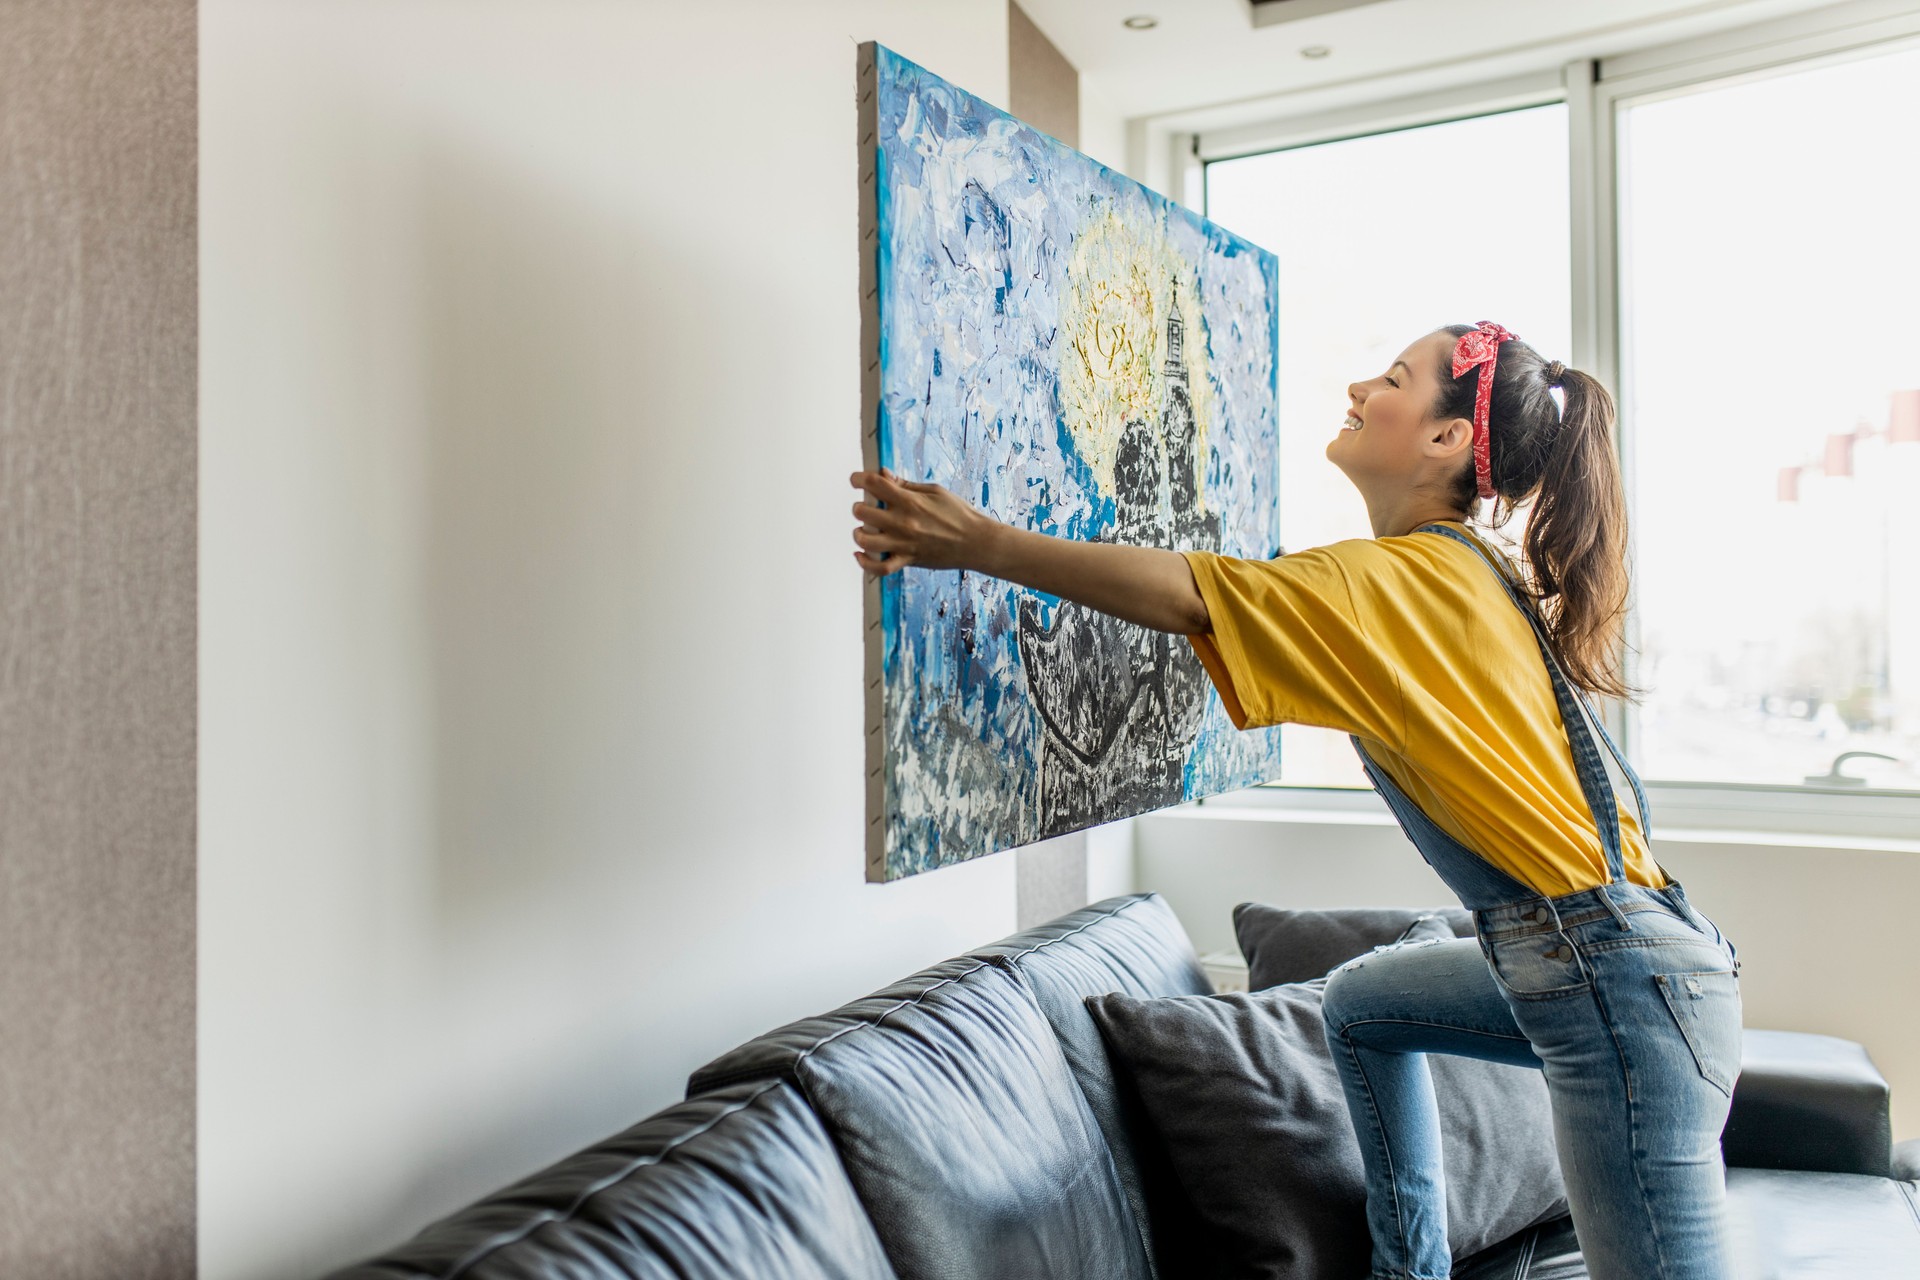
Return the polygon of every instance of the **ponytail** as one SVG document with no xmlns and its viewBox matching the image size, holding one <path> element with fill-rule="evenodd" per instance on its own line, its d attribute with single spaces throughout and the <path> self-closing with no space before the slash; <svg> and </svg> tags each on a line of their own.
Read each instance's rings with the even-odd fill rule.
<svg viewBox="0 0 1920 1280">
<path fill-rule="evenodd" d="M 1621 657 L 1629 580 L 1624 488 L 1614 444 L 1615 402 L 1604 385 L 1587 373 L 1543 360 L 1525 343 L 1512 338 L 1500 345 L 1489 417 L 1491 477 L 1495 492 L 1490 528 L 1502 527 L 1517 509 L 1532 505 L 1524 545 L 1527 571 L 1523 583 L 1546 625 L 1550 640 L 1570 679 L 1588 692 L 1632 700 L 1646 692 L 1623 679 Z M 1470 417 L 1480 368 L 1470 369 L 1456 380 L 1443 362 L 1437 417 Z M 1471 512 L 1478 492 L 1470 458 L 1450 495 L 1458 507 Z M 1556 407 L 1549 388 L 1562 388 L 1565 410 Z M 1474 326 L 1448 326 L 1456 338 Z"/>
</svg>

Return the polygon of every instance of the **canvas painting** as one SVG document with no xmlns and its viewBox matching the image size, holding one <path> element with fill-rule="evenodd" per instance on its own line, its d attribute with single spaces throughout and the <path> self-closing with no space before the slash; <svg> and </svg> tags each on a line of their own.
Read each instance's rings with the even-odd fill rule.
<svg viewBox="0 0 1920 1280">
<path fill-rule="evenodd" d="M 1275 257 L 886 49 L 869 43 L 858 51 L 864 465 L 943 485 L 997 519 L 1056 536 L 1267 558 L 1278 553 Z M 888 880 L 1277 777 L 1279 730 L 1235 731 L 1185 637 L 1156 632 L 983 574 L 912 569 L 867 582 L 868 880 Z"/>
</svg>

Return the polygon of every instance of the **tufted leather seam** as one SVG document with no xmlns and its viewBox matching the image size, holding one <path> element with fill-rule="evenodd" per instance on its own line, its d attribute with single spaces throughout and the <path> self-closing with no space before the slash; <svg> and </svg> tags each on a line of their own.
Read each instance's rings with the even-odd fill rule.
<svg viewBox="0 0 1920 1280">
<path fill-rule="evenodd" d="M 659 1151 L 635 1158 L 622 1168 L 593 1182 L 580 1191 L 564 1211 L 543 1210 L 532 1222 L 483 1242 L 439 1277 L 416 1269 L 415 1274 L 426 1280 L 454 1280 L 493 1253 L 528 1237 L 546 1224 L 567 1221 L 576 1216 L 593 1196 L 627 1179 L 642 1168 L 658 1163 L 686 1142 L 708 1131 L 728 1117 L 751 1106 L 766 1094 L 785 1082 L 773 1079 L 750 1096 L 727 1108 L 696 1127 L 676 1135 Z"/>
<path fill-rule="evenodd" d="M 1513 1273 L 1513 1280 L 1526 1280 L 1531 1271 L 1542 1227 L 1536 1226 L 1528 1235 Z"/>
<path fill-rule="evenodd" d="M 843 1035 L 877 1026 L 899 1009 L 918 1004 L 940 988 L 968 977 L 984 968 L 1002 969 L 988 960 L 983 960 L 972 968 L 948 978 L 937 981 L 912 997 L 901 1000 L 870 1019 L 855 1021 L 815 1041 L 796 1053 L 791 1062 L 770 1068 L 778 1074 L 775 1079 L 782 1079 L 797 1068 L 804 1059 Z M 769 1068 L 744 1067 L 716 1078 L 701 1091 L 706 1092 L 732 1084 L 764 1077 Z"/>
<path fill-rule="evenodd" d="M 1920 1180 L 1894 1180 L 1914 1220 L 1916 1229 L 1920 1231 Z"/>
<path fill-rule="evenodd" d="M 1104 921 L 1112 918 L 1148 900 L 1146 897 L 1136 897 L 1109 911 L 1104 913 L 1061 935 L 1038 942 L 1019 952 L 1008 955 L 997 954 L 987 958 L 989 962 L 1003 962 L 1008 965 L 1037 951 L 1065 940 Z"/>
</svg>

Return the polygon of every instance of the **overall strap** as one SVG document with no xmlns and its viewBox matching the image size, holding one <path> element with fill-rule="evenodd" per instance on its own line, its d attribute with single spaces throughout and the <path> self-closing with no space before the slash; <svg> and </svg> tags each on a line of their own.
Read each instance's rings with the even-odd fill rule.
<svg viewBox="0 0 1920 1280">
<path fill-rule="evenodd" d="M 1567 676 L 1554 651 L 1545 624 L 1520 586 L 1495 562 L 1475 540 L 1444 524 L 1427 524 L 1416 530 L 1441 534 L 1470 547 L 1485 562 L 1529 622 L 1545 662 L 1571 746 L 1579 783 L 1592 811 L 1608 865 L 1609 881 L 1626 882 L 1616 787 L 1609 766 L 1614 766 L 1625 776 L 1638 807 L 1642 833 L 1650 833 L 1645 796 L 1638 779 L 1590 707 L 1578 686 Z M 1608 748 L 1604 755 L 1596 744 L 1596 735 Z"/>
</svg>

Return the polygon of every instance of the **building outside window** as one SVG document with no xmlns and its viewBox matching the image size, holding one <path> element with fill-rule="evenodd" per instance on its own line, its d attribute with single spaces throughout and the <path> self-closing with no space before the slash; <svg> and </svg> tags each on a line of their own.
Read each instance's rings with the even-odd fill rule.
<svg viewBox="0 0 1920 1280">
<path fill-rule="evenodd" d="M 1920 281 L 1920 166 L 1911 162 L 1912 129 L 1920 122 L 1920 51 L 1904 51 L 1623 105 L 1618 119 L 1623 401 L 1631 429 L 1631 502 L 1638 548 L 1638 681 L 1653 688 L 1638 714 L 1638 754 L 1644 775 L 1669 780 L 1804 785 L 1827 774 L 1841 752 L 1870 751 L 1842 768 L 1877 787 L 1920 789 Z"/>
</svg>

